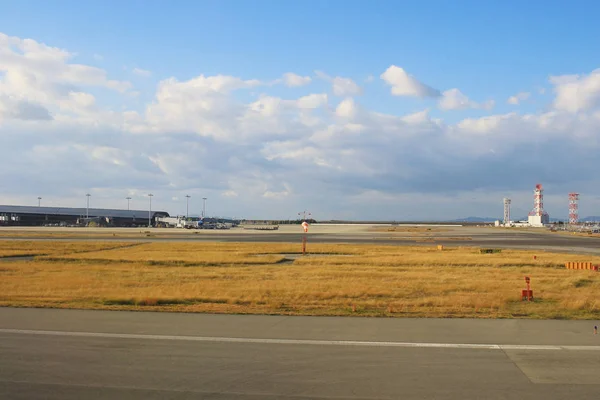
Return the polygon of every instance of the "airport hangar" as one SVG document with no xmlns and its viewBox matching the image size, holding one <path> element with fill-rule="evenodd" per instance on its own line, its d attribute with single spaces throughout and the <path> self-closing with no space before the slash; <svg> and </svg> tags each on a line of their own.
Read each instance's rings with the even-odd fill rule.
<svg viewBox="0 0 600 400">
<path fill-rule="evenodd" d="M 169 213 L 162 211 L 133 210 L 86 208 L 48 207 L 25 206 L 5 205 L 0 205 L 0 226 L 83 226 L 92 225 L 126 227 L 133 227 L 148 226 L 149 220 L 149 216 L 153 227 L 157 217 L 169 217 Z"/>
</svg>

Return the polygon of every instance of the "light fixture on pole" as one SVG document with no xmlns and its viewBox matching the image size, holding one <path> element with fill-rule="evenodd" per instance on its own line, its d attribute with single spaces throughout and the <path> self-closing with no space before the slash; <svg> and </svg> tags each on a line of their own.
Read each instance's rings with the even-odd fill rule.
<svg viewBox="0 0 600 400">
<path fill-rule="evenodd" d="M 127 210 L 130 210 L 130 200 L 133 198 L 129 197 L 126 197 L 127 203 Z"/>
<path fill-rule="evenodd" d="M 42 197 L 38 197 L 37 200 L 38 198 L 38 207 L 42 206 L 41 205 L 41 201 Z"/>
<path fill-rule="evenodd" d="M 151 207 L 153 194 L 149 193 L 151 194 L 148 194 L 149 200 L 149 208 L 148 223 L 148 227 L 151 227 L 151 213 L 152 205 Z"/>
<path fill-rule="evenodd" d="M 311 213 L 305 210 L 306 211 L 300 212 L 299 211 L 298 216 L 301 216 L 301 214 L 303 218 L 301 219 L 306 220 L 307 212 L 310 219 L 311 215 Z"/>
<path fill-rule="evenodd" d="M 89 203 L 91 194 L 87 193 L 86 195 L 87 199 L 86 212 L 86 218 L 89 218 Z"/>
<path fill-rule="evenodd" d="M 189 195 L 184 196 L 186 197 L 186 219 L 189 218 L 189 198 L 191 198 L 191 196 Z"/>
<path fill-rule="evenodd" d="M 202 216 L 203 220 L 204 218 L 206 214 L 205 215 L 206 202 L 207 198 L 205 197 L 203 197 L 203 207 Z"/>
</svg>

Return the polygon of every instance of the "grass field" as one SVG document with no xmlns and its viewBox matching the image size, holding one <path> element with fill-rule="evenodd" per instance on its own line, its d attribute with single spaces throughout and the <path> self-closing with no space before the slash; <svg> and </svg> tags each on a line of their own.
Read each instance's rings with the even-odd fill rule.
<svg viewBox="0 0 600 400">
<path fill-rule="evenodd" d="M 591 319 L 600 317 L 600 272 L 566 270 L 563 266 L 565 261 L 589 261 L 600 264 L 600 257 L 581 256 L 570 254 L 508 250 L 492 254 L 481 254 L 477 248 L 462 247 L 437 250 L 434 246 L 408 247 L 370 245 L 310 244 L 308 256 L 299 255 L 300 245 L 269 243 L 151 243 L 111 249 L 102 243 L 86 242 L 80 244 L 100 247 L 82 250 L 77 243 L 62 242 L 65 247 L 32 260 L 0 263 L 0 306 L 21 306 L 203 312 L 326 315 L 506 318 L 510 317 Z M 535 298 L 534 302 L 521 302 L 520 291 L 525 287 L 524 276 L 531 276 Z M 48 246 L 42 242 L 31 242 L 32 252 L 37 244 Z"/>
<path fill-rule="evenodd" d="M 138 245 L 130 243 L 106 242 L 99 241 L 87 242 L 41 241 L 0 240 L 0 258 L 6 257 L 25 256 L 50 255 L 54 254 L 61 255 L 110 249 L 126 248 Z"/>
<path fill-rule="evenodd" d="M 172 230 L 168 231 L 162 230 L 132 230 L 124 232 L 104 232 L 100 230 L 88 230 L 82 229 L 79 231 L 63 231 L 65 232 L 47 230 L 31 231 L 0 231 L 0 241 L 4 238 L 35 239 L 73 239 L 88 238 L 101 240 L 105 238 L 142 239 L 150 237 L 163 237 L 186 236 L 191 236 L 199 233 L 198 231 L 182 230 Z"/>
</svg>

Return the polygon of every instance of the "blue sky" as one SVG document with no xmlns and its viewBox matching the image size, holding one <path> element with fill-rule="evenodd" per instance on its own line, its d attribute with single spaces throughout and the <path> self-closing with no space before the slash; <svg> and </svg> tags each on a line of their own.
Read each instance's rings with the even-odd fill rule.
<svg viewBox="0 0 600 400">
<path fill-rule="evenodd" d="M 223 74 L 250 78 L 265 79 L 292 70 L 303 75 L 319 69 L 360 80 L 384 70 L 391 64 L 401 65 L 408 71 L 418 72 L 421 80 L 441 89 L 457 87 L 479 101 L 492 97 L 507 98 L 517 91 L 547 86 L 547 76 L 587 72 L 597 67 L 600 56 L 588 46 L 600 33 L 596 18 L 600 10 L 600 3 L 593 1 L 562 2 L 558 1 L 376 1 L 369 5 L 362 1 L 313 1 L 293 2 L 271 1 L 62 1 L 57 2 L 27 1 L 3 2 L 0 23 L 4 32 L 15 36 L 41 38 L 46 42 L 78 53 L 77 61 L 101 65 L 123 79 L 129 78 L 120 68 L 124 65 L 151 69 L 157 79 L 175 76 L 187 80 L 199 74 Z M 421 107 L 421 103 L 399 99 L 394 102 L 378 100 L 384 87 L 377 85 L 367 92 L 364 101 L 388 112 Z M 105 58 L 100 64 L 92 58 L 98 53 Z M 544 106 L 541 100 L 532 108 Z"/>
<path fill-rule="evenodd" d="M 246 212 L 254 216 L 266 216 L 273 209 L 278 215 L 307 202 L 327 216 L 340 210 L 334 204 L 347 196 L 356 196 L 342 214 L 359 219 L 362 197 L 381 197 L 381 212 L 371 211 L 369 217 L 437 216 L 447 195 L 479 200 L 470 205 L 457 201 L 443 208 L 450 218 L 475 213 L 501 213 L 501 197 L 506 193 L 523 198 L 522 209 L 529 210 L 528 197 L 536 179 L 546 178 L 549 189 L 555 189 L 555 214 L 565 214 L 561 196 L 566 189 L 563 173 L 546 164 L 537 175 L 526 161 L 511 159 L 511 155 L 533 153 L 542 161 L 567 151 L 584 160 L 596 144 L 594 70 L 600 67 L 600 55 L 593 47 L 600 28 L 596 22 L 600 3 L 591 1 L 464 1 L 437 1 L 255 1 L 70 1 L 48 2 L 38 1 L 0 2 L 0 33 L 22 40 L 28 39 L 70 52 L 67 64 L 81 64 L 102 69 L 109 79 L 128 83 L 130 88 L 121 93 L 105 83 L 77 81 L 78 92 L 94 95 L 96 105 L 105 111 L 138 113 L 146 130 L 153 130 L 152 141 L 171 141 L 173 132 L 197 135 L 197 144 L 210 153 L 221 152 L 232 142 L 214 132 L 243 129 L 226 125 L 246 107 L 264 96 L 292 101 L 313 94 L 327 94 L 326 110 L 333 112 L 347 97 L 364 112 L 346 118 L 365 129 L 358 135 L 329 143 L 316 133 L 333 124 L 324 120 L 299 126 L 294 122 L 299 116 L 269 115 L 270 121 L 252 122 L 253 141 L 232 140 L 238 144 L 221 156 L 229 164 L 244 165 L 243 172 L 254 170 L 255 186 L 264 184 L 264 194 L 240 208 L 236 172 L 219 170 L 221 184 L 209 189 L 199 182 L 196 187 L 156 159 L 168 156 L 136 143 L 122 123 L 103 127 L 106 117 L 80 112 L 78 122 L 94 132 L 81 137 L 79 145 L 113 147 L 97 153 L 146 157 L 162 176 L 165 193 L 165 208 L 180 207 L 181 190 L 209 191 L 212 197 L 236 193 L 224 199 L 222 213 Z M 204 114 L 206 106 L 215 113 L 192 122 L 188 116 L 196 112 L 189 101 L 180 103 L 181 112 L 161 103 L 149 114 L 149 107 L 158 101 L 160 83 L 171 78 L 184 83 L 201 75 L 233 77 L 261 82 L 218 94 L 183 91 Z M 391 84 L 380 76 L 391 66 L 400 67 L 419 82 L 442 93 L 455 89 L 469 101 L 469 105 L 440 107 L 440 98 L 414 95 L 392 95 Z M 371 112 L 400 118 L 427 110 L 426 125 L 394 131 L 394 139 L 379 135 L 389 128 Z M 313 183 L 316 176 L 322 180 L 318 189 L 326 193 L 331 181 L 342 183 L 324 201 L 316 197 L 283 195 L 300 191 L 290 182 Z M 59 98 L 40 94 L 48 85 L 26 91 L 28 104 L 41 104 L 56 116 L 53 106 L 65 109 Z M 427 192 L 432 204 L 410 211 L 394 208 L 394 196 L 418 197 Z M 361 92 L 332 93 L 332 80 L 319 78 L 315 71 L 351 80 Z M 121 182 L 113 187 L 103 181 L 86 188 L 105 192 L 108 205 L 113 192 L 133 190 L 134 182 Z M 342 153 L 362 161 L 352 167 L 331 162 L 326 173 L 310 169 Z M 549 80 L 551 76 L 575 75 L 585 97 L 573 99 L 566 83 Z M 312 78 L 307 85 L 265 84 L 281 78 L 286 72 Z M 574 170 L 581 188 L 592 192 L 595 180 L 582 165 Z M 52 127 L 35 126 L 44 135 L 44 129 L 58 130 L 55 143 L 78 144 L 55 125 L 62 119 L 53 117 Z M 418 184 L 449 172 L 439 191 Z M 405 165 L 392 154 L 379 157 L 391 144 L 411 162 Z M 445 152 L 437 162 L 427 147 L 437 141 Z M 0 135 L 24 128 L 9 122 L 0 126 Z M 15 188 L 5 201 L 20 201 L 23 189 Z M 516 104 L 508 104 L 506 99 L 523 92 L 530 94 Z M 588 143 L 584 146 L 564 147 L 574 136 Z M 314 161 L 309 166 L 296 161 L 296 154 L 305 154 Z M 511 175 L 504 177 L 503 163 L 512 163 Z M 0 77 L 12 68 L 30 68 L 12 64 L 3 70 L 0 63 Z M 479 132 L 477 140 L 461 131 L 467 128 Z M 62 198 L 56 193 L 56 201 L 72 202 L 70 192 Z M 265 205 L 265 193 L 281 193 L 266 198 L 279 204 Z M 269 124 L 273 125 L 273 133 L 256 132 Z M 148 71 L 148 76 L 133 73 L 134 67 Z M 417 131 L 428 135 L 410 141 Z M 162 148 L 179 152 L 174 143 Z M 283 189 L 280 182 L 288 181 L 289 189 Z M 526 114 L 537 120 L 535 128 Z M 466 182 L 499 182 L 493 185 Z M 513 111 L 517 116 L 499 118 Z M 531 136 L 529 143 L 519 136 Z M 303 143 L 302 135 L 312 137 Z"/>
</svg>

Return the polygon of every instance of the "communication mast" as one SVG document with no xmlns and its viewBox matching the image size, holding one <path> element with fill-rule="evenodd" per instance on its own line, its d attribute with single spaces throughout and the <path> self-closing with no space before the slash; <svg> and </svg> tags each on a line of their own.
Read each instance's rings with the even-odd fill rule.
<svg viewBox="0 0 600 400">
<path fill-rule="evenodd" d="M 503 222 L 505 226 L 506 225 L 510 223 L 510 211 L 511 199 L 509 198 L 505 198 L 503 199 L 504 207 L 504 218 Z"/>
<path fill-rule="evenodd" d="M 533 215 L 536 216 L 542 216 L 544 212 L 543 207 L 543 188 L 541 184 L 537 184 L 534 191 L 534 204 Z"/>
<path fill-rule="evenodd" d="M 545 225 L 549 223 L 549 215 L 544 211 L 543 204 L 543 188 L 541 184 L 537 184 L 534 190 L 534 206 L 533 210 L 529 214 L 528 222 L 532 226 L 536 226 L 540 227 Z"/>
<path fill-rule="evenodd" d="M 579 220 L 578 209 L 579 193 L 569 193 L 569 224 L 578 224 Z"/>
</svg>

